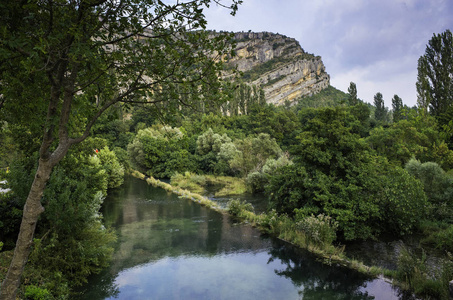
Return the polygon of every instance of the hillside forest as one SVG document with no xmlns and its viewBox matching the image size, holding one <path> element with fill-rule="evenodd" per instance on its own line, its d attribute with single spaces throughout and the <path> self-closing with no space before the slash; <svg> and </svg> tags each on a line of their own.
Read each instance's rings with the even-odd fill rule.
<svg viewBox="0 0 453 300">
<path fill-rule="evenodd" d="M 26 299 L 64 299 L 91 274 L 98 272 L 109 263 L 115 239 L 114 232 L 104 227 L 99 210 L 108 191 L 120 187 L 126 175 L 135 170 L 154 178 L 168 180 L 171 184 L 203 194 L 205 188 L 220 178 L 232 178 L 234 183 L 224 194 L 258 193 L 267 199 L 266 219 L 260 225 L 272 234 L 275 222 L 287 224 L 288 228 L 304 232 L 316 245 L 336 246 L 359 240 L 375 240 L 384 235 L 398 239 L 413 235 L 419 236 L 421 247 L 442 252 L 446 260 L 441 268 L 427 275 L 423 259 L 410 252 L 402 258 L 395 276 L 419 295 L 448 299 L 448 283 L 453 277 L 453 163 L 453 41 L 451 32 L 447 30 L 428 41 L 425 55 L 419 58 L 417 87 L 418 101 L 416 106 L 409 108 L 397 94 L 392 97 L 392 107 L 385 107 L 382 94 L 377 92 L 374 99 L 357 99 L 357 91 L 360 87 L 351 82 L 347 94 L 331 86 L 319 93 L 277 106 L 267 103 L 260 87 L 244 83 L 239 73 L 234 81 L 212 91 L 208 85 L 196 89 L 205 96 L 191 96 L 188 86 L 168 84 L 161 80 L 161 88 L 153 90 L 153 105 L 132 97 L 145 97 L 138 89 L 118 101 L 110 102 L 87 128 L 92 113 L 90 105 L 104 105 L 97 97 L 98 90 L 107 91 L 122 78 L 109 77 L 103 84 L 89 90 L 73 102 L 72 121 L 65 127 L 69 132 L 83 136 L 77 143 L 71 143 L 63 157 L 53 167 L 40 199 L 45 210 L 40 214 L 19 294 Z M 47 118 L 53 128 L 36 121 L 46 118 L 47 110 L 38 102 L 24 102 L 23 106 L 8 101 L 32 96 L 35 91 L 6 71 L 6 66 L 2 71 L 0 106 L 0 178 L 8 192 L 0 194 L 0 282 L 5 279 L 20 228 L 25 203 L 35 180 L 35 172 L 46 157 L 43 153 L 57 153 L 61 143 L 50 137 L 48 145 L 43 142 L 48 134 L 59 133 L 58 119 Z M 12 64 L 13 72 L 33 72 L 29 80 L 40 84 L 56 70 L 50 70 L 46 76 L 40 75 L 31 58 L 23 70 Z M 81 64 L 77 68 L 98 70 L 106 67 L 100 63 L 96 65 Z M 175 88 L 179 90 L 177 106 L 171 103 Z M 192 59 L 184 58 L 185 67 L 196 62 Z M 246 203 L 235 203 L 240 208 L 251 209 Z M 177 45 L 183 53 L 186 49 L 185 42 Z M 129 68 L 139 62 L 132 61 L 122 67 Z M 85 80 L 92 81 L 89 75 L 82 74 Z M 181 59 L 182 53 L 172 53 Z M 115 60 L 127 59 L 118 55 Z"/>
</svg>

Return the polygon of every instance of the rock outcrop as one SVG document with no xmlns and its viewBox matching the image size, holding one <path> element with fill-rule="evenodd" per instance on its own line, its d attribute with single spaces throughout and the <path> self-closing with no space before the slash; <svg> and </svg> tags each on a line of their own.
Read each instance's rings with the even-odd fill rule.
<svg viewBox="0 0 453 300">
<path fill-rule="evenodd" d="M 326 72 L 325 67 L 320 56 L 316 56 L 305 52 L 296 40 L 283 35 L 264 32 L 257 33 L 251 32 L 234 33 L 237 44 L 235 50 L 237 55 L 228 61 L 229 67 L 236 67 L 239 71 L 243 72 L 243 80 L 250 84 L 256 85 L 264 90 L 266 98 L 266 102 L 278 105 L 284 104 L 287 101 L 291 102 L 303 96 L 315 94 L 328 87 L 330 83 L 330 77 Z"/>
</svg>

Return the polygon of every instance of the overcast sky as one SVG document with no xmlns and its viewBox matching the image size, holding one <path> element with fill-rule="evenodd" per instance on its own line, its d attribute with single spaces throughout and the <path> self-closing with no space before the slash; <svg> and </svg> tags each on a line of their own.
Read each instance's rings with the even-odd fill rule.
<svg viewBox="0 0 453 300">
<path fill-rule="evenodd" d="M 373 103 L 373 97 L 378 91 L 383 94 L 386 106 L 391 107 L 391 99 L 395 93 L 403 99 L 403 103 L 411 106 L 416 105 L 416 94 L 417 62 L 419 57 L 424 54 L 428 42 L 434 34 L 442 33 L 447 29 L 453 30 L 453 0 L 244 0 L 235 17 L 230 16 L 226 10 L 214 5 L 210 9 L 205 11 L 208 21 L 208 29 L 231 31 L 251 31 L 258 32 L 265 31 L 282 34 L 297 39 L 306 52 L 321 56 L 327 71 L 331 77 L 331 85 L 346 92 L 351 81 L 357 83 L 358 97 L 369 103 Z"/>
</svg>

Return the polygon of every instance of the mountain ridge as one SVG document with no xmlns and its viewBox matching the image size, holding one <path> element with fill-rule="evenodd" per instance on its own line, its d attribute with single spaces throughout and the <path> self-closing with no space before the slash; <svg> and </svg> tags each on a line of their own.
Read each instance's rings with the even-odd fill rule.
<svg viewBox="0 0 453 300">
<path fill-rule="evenodd" d="M 226 61 L 227 68 L 235 68 L 243 74 L 242 80 L 248 84 L 256 86 L 263 89 L 266 97 L 266 102 L 278 105 L 282 105 L 288 101 L 292 104 L 302 97 L 316 94 L 330 86 L 330 77 L 326 70 L 321 57 L 305 52 L 297 40 L 277 33 L 263 32 L 250 32 L 239 32 L 233 33 L 236 46 L 234 49 L 236 55 Z"/>
</svg>

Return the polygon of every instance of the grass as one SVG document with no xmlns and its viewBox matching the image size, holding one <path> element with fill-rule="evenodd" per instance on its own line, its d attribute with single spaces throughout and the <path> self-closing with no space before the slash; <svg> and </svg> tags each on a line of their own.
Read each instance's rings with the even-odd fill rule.
<svg viewBox="0 0 453 300">
<path fill-rule="evenodd" d="M 132 172 L 132 176 L 141 179 L 146 180 L 147 183 L 155 187 L 159 187 L 169 192 L 176 194 L 181 198 L 190 200 L 200 204 L 201 205 L 220 212 L 224 212 L 223 211 L 218 204 L 205 197 L 198 194 L 182 188 L 177 186 L 173 186 L 170 184 L 163 182 L 152 177 L 146 178 L 146 176 L 137 171 Z"/>
<path fill-rule="evenodd" d="M 204 192 L 204 187 L 202 187 L 206 185 L 206 180 L 205 176 L 199 175 L 194 174 L 189 172 L 185 172 L 184 174 L 177 173 L 173 176 L 171 178 L 171 184 L 174 186 L 180 187 L 180 188 L 189 190 L 190 191 L 196 193 L 200 193 L 200 194 Z"/>
<path fill-rule="evenodd" d="M 238 195 L 242 194 L 246 192 L 246 186 L 244 180 L 239 178 L 233 177 L 224 176 L 202 175 L 198 175 L 190 172 L 186 172 L 183 174 L 176 173 L 171 179 L 171 184 L 174 186 L 191 191 L 191 192 L 196 193 L 202 194 L 207 186 L 223 186 L 220 190 L 215 193 L 215 196 L 219 197 L 223 196 L 232 195 Z"/>
<path fill-rule="evenodd" d="M 231 195 L 237 195 L 244 194 L 247 190 L 244 180 L 240 178 L 225 176 L 219 176 L 207 175 L 207 184 L 216 185 L 224 185 L 221 189 L 214 194 L 218 197 L 224 196 Z"/>
</svg>

